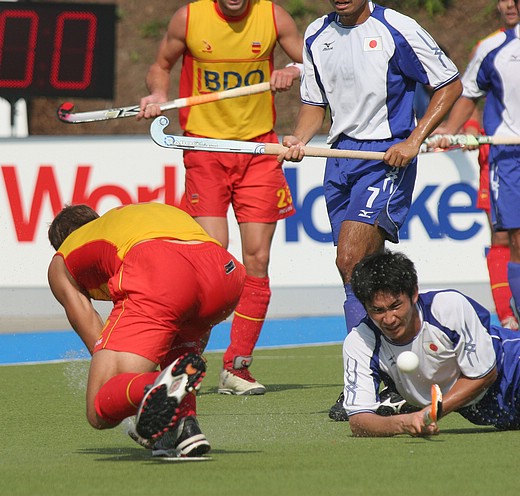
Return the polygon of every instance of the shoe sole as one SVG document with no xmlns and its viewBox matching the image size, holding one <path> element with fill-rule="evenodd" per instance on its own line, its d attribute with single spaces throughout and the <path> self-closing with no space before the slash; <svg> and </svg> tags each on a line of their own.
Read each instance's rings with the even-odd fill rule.
<svg viewBox="0 0 520 496">
<path fill-rule="evenodd" d="M 204 434 L 200 434 L 191 437 L 178 445 L 176 448 L 170 449 L 156 449 L 152 450 L 152 457 L 199 457 L 207 453 L 212 449 Z"/>
<path fill-rule="evenodd" d="M 187 394 L 199 388 L 206 369 L 204 361 L 199 355 L 189 354 L 180 358 L 170 370 L 166 369 L 159 375 L 154 386 L 145 394 L 140 406 L 136 423 L 136 432 L 145 439 L 154 439 L 162 435 L 175 425 L 178 419 L 179 405 Z"/>
<path fill-rule="evenodd" d="M 232 389 L 220 388 L 218 390 L 219 395 L 220 394 L 231 395 L 243 396 L 241 395 L 264 395 L 266 391 L 265 388 L 253 388 L 242 392 L 238 392 Z"/>
</svg>

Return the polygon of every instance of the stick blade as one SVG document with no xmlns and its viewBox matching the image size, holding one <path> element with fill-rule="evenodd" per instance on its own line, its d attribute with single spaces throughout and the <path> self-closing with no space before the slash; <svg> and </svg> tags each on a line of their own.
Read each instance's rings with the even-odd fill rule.
<svg viewBox="0 0 520 496">
<path fill-rule="evenodd" d="M 425 413 L 425 423 L 428 425 L 436 422 L 441 418 L 443 413 L 442 392 L 440 388 L 437 384 L 432 384 L 431 389 L 431 405 L 430 410 Z"/>
<path fill-rule="evenodd" d="M 443 399 L 442 398 L 442 392 L 440 388 L 437 384 L 432 384 L 431 388 L 432 406 L 432 414 L 431 412 L 432 421 L 435 422 L 442 417 L 443 404 L 442 403 Z"/>
</svg>

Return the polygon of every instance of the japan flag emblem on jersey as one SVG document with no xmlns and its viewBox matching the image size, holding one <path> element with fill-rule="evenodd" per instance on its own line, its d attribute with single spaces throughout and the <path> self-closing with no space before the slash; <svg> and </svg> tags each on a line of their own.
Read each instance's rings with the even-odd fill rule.
<svg viewBox="0 0 520 496">
<path fill-rule="evenodd" d="M 363 49 L 365 52 L 370 51 L 382 51 L 383 47 L 382 46 L 382 37 L 378 36 L 379 37 L 374 37 L 364 38 L 364 44 Z"/>
</svg>

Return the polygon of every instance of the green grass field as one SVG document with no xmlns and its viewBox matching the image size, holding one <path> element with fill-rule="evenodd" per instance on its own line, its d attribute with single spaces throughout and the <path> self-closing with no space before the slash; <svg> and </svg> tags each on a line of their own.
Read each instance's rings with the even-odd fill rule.
<svg viewBox="0 0 520 496">
<path fill-rule="evenodd" d="M 109 431 L 96 431 L 89 427 L 84 417 L 84 387 L 88 366 L 86 362 L 1 367 L 0 420 L 0 495 L 70 496 L 95 495 L 266 495 L 469 495 L 518 495 L 520 479 L 517 459 L 520 443 L 520 432 L 497 432 L 492 429 L 475 427 L 454 413 L 440 422 L 441 435 L 427 439 L 404 436 L 384 439 L 358 439 L 351 436 L 348 424 L 329 421 L 327 411 L 341 390 L 341 346 L 326 346 L 268 350 L 258 350 L 255 354 L 254 374 L 269 388 L 264 397 L 234 397 L 218 395 L 216 389 L 221 354 L 207 354 L 209 368 L 199 396 L 199 415 L 201 426 L 212 445 L 212 460 L 198 463 L 167 462 L 151 458 L 149 452 L 135 444 L 120 427 Z"/>
</svg>

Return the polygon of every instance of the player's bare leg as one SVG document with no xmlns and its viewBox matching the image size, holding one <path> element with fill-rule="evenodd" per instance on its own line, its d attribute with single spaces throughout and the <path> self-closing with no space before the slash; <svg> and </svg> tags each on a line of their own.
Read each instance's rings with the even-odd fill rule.
<svg viewBox="0 0 520 496">
<path fill-rule="evenodd" d="M 268 275 L 268 269 L 271 245 L 277 223 L 240 223 L 243 261 L 247 274 L 243 292 L 236 309 L 231 330 L 231 343 L 224 355 L 223 362 L 223 370 L 220 377 L 219 392 L 223 394 L 252 395 L 265 394 L 265 387 L 254 379 L 248 371 L 252 361 L 252 354 L 262 328 L 266 316 L 271 294 Z"/>
<path fill-rule="evenodd" d="M 94 428 L 99 429 L 112 428 L 119 424 L 123 419 L 136 413 L 139 404 L 144 394 L 145 387 L 155 381 L 157 364 L 141 356 L 132 353 L 120 352 L 108 350 L 100 350 L 93 355 L 89 372 L 87 388 L 87 419 Z M 103 387 L 110 388 L 112 383 L 115 391 L 123 389 L 120 402 L 115 400 L 110 402 L 110 410 L 106 409 L 103 400 L 97 395 Z M 115 384 L 115 381 L 121 381 L 121 384 Z M 136 401 L 131 401 L 132 397 Z"/>
</svg>

